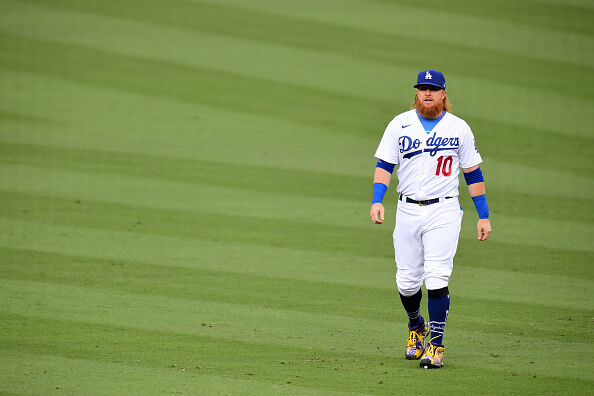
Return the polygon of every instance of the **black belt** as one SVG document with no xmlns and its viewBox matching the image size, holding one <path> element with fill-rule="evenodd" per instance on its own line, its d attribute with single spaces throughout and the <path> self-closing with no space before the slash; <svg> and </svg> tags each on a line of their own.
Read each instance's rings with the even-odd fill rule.
<svg viewBox="0 0 594 396">
<path fill-rule="evenodd" d="M 406 202 L 409 203 L 417 204 L 421 206 L 425 206 L 440 202 L 440 198 L 437 198 L 428 200 L 424 200 L 420 201 L 414 200 L 408 197 L 406 197 Z M 402 195 L 400 195 L 398 200 L 402 201 Z M 454 197 L 452 197 L 445 197 L 445 199 L 450 199 Z"/>
</svg>

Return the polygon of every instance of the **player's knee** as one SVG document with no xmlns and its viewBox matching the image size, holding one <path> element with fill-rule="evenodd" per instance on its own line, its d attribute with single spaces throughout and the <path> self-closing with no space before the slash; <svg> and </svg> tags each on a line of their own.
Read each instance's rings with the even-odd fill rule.
<svg viewBox="0 0 594 396">
<path fill-rule="evenodd" d="M 443 288 L 447 288 L 447 287 L 449 283 L 449 275 L 443 274 L 439 275 L 426 276 L 425 283 L 427 290 L 438 290 Z"/>
<path fill-rule="evenodd" d="M 405 297 L 409 297 L 415 295 L 420 290 L 420 286 L 419 286 L 416 288 L 403 288 L 398 285 L 398 290 L 401 295 Z"/>
<path fill-rule="evenodd" d="M 416 280 L 406 279 L 402 277 L 397 276 L 396 281 L 397 287 L 400 294 L 406 297 L 414 295 L 418 292 L 422 285 L 422 279 Z"/>
<path fill-rule="evenodd" d="M 452 263 L 448 261 L 428 261 L 428 259 L 425 263 L 425 284 L 428 290 L 435 290 L 443 288 L 448 286 L 450 277 L 452 272 Z"/>
<path fill-rule="evenodd" d="M 396 273 L 396 282 L 398 289 L 401 294 L 405 296 L 409 296 L 413 295 L 418 292 L 422 285 L 423 281 L 423 267 L 413 268 L 403 268 L 399 267 Z"/>
</svg>

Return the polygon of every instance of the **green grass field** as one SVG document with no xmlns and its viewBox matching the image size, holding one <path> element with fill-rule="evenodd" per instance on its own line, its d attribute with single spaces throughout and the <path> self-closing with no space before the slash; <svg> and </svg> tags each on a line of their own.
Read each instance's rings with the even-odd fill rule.
<svg viewBox="0 0 594 396">
<path fill-rule="evenodd" d="M 594 131 L 590 123 L 594 110 L 594 2 L 585 0 L 410 1 L 366 0 L 172 0 L 168 1 L 0 0 L 0 394 L 288 394 L 321 395 L 356 394 L 592 394 L 594 373 L 590 359 L 594 353 Z M 392 239 L 396 200 L 394 179 L 386 200 L 387 220 L 383 226 L 372 226 L 369 217 L 375 151 L 387 122 L 410 106 L 417 72 L 428 67 L 444 71 L 455 113 L 470 123 L 483 157 L 493 233 L 488 243 L 476 241 L 476 212 L 461 182 L 461 201 L 466 211 L 450 287 L 452 303 L 445 336 L 445 369 L 428 371 L 403 358 L 407 319 L 395 290 Z"/>
</svg>

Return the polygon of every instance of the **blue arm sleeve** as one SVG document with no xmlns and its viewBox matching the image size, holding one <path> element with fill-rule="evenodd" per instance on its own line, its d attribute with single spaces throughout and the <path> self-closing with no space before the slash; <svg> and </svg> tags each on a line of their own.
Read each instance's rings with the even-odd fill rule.
<svg viewBox="0 0 594 396">
<path fill-rule="evenodd" d="M 381 160 L 382 159 L 378 160 L 376 167 L 382 168 L 383 169 L 387 171 L 391 174 L 392 174 L 395 167 L 395 164 L 394 164 Z"/>
<path fill-rule="evenodd" d="M 483 194 L 478 196 L 472 197 L 472 199 L 477 210 L 479 217 L 479 219 L 488 219 L 489 217 L 489 211 L 486 199 L 486 196 L 487 195 Z"/>
<path fill-rule="evenodd" d="M 478 168 L 471 172 L 465 173 L 464 172 L 464 177 L 467 184 L 467 185 L 476 184 L 474 183 L 484 182 L 484 180 L 482 172 L 479 166 Z"/>
<path fill-rule="evenodd" d="M 379 203 L 381 203 L 388 188 L 385 184 L 381 183 L 374 183 L 373 195 L 372 200 L 372 204 Z"/>
</svg>

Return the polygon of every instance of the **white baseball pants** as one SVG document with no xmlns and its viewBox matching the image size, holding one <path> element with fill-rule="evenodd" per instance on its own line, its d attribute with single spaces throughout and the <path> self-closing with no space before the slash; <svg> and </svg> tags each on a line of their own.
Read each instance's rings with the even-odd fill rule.
<svg viewBox="0 0 594 396">
<path fill-rule="evenodd" d="M 457 247 L 463 212 L 456 197 L 448 199 L 442 198 L 439 202 L 425 206 L 406 202 L 406 198 L 403 195 L 402 200 L 398 200 L 395 229 L 393 234 L 395 253 L 395 259 L 397 266 L 396 281 L 399 292 L 405 296 L 410 296 L 416 293 L 425 281 L 426 289 L 438 289 L 448 286 L 450 276 L 453 269 L 453 260 Z"/>
</svg>

